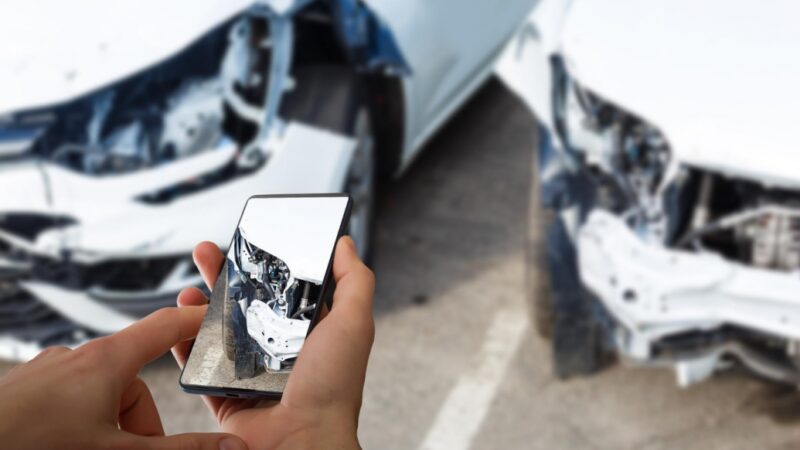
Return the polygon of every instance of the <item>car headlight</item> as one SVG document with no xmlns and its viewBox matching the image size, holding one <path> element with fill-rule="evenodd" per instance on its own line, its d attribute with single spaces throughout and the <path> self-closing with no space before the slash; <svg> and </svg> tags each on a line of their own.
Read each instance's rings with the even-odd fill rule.
<svg viewBox="0 0 800 450">
<path fill-rule="evenodd" d="M 561 60 L 555 59 L 553 65 L 555 86 L 553 96 L 553 113 L 556 131 L 566 151 L 581 162 L 597 168 L 603 173 L 613 177 L 630 199 L 640 204 L 655 193 L 660 188 L 671 157 L 668 142 L 657 128 L 634 114 L 626 111 L 582 86 L 567 73 Z"/>
</svg>

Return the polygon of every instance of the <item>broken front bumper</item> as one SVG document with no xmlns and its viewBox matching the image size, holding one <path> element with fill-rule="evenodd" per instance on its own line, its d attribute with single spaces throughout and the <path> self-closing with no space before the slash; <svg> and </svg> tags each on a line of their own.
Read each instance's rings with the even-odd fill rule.
<svg viewBox="0 0 800 450">
<path fill-rule="evenodd" d="M 203 284 L 198 274 L 191 270 L 191 251 L 196 244 L 205 240 L 227 247 L 243 206 L 251 195 L 301 193 L 341 193 L 356 144 L 352 138 L 302 124 L 289 123 L 283 133 L 273 135 L 267 143 L 271 151 L 269 161 L 255 172 L 166 203 L 151 205 L 139 200 L 142 195 L 194 175 L 189 170 L 167 178 L 163 172 L 170 168 L 153 170 L 122 177 L 86 178 L 70 174 L 67 182 L 51 176 L 54 192 L 50 204 L 42 196 L 23 203 L 15 193 L 41 179 L 39 175 L 26 178 L 28 169 L 13 170 L 6 167 L 6 178 L 0 178 L 0 192 L 12 192 L 0 199 L 0 214 L 34 213 L 38 215 L 68 216 L 72 219 L 67 227 L 47 229 L 32 237 L 0 230 L 0 358 L 26 360 L 48 345 L 78 345 L 87 339 L 116 331 L 155 309 L 174 304 L 177 293 L 183 288 Z M 135 269 L 147 261 L 174 260 L 149 276 L 160 281 L 143 281 Z M 124 287 L 109 288 L 101 283 L 108 278 L 105 268 L 129 278 Z M 13 260 L 10 254 L 25 255 L 28 261 Z"/>
<path fill-rule="evenodd" d="M 635 360 L 646 361 L 652 357 L 653 343 L 664 337 L 688 331 L 710 331 L 729 325 L 757 331 L 788 340 L 800 340 L 800 277 L 793 273 L 785 273 L 749 267 L 725 260 L 715 254 L 678 251 L 643 242 L 621 219 L 605 211 L 594 210 L 578 233 L 579 268 L 582 282 L 593 291 L 627 332 L 624 342 L 618 342 L 623 353 Z"/>
</svg>

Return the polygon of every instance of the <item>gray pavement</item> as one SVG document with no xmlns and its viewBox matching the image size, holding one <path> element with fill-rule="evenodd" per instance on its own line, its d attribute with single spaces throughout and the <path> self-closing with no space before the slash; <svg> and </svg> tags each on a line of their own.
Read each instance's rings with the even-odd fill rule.
<svg viewBox="0 0 800 450">
<path fill-rule="evenodd" d="M 360 433 L 365 449 L 411 449 L 419 447 L 434 428 L 447 430 L 450 442 L 467 442 L 475 449 L 545 449 L 568 448 L 607 449 L 711 449 L 800 448 L 800 396 L 795 392 L 736 374 L 727 374 L 686 390 L 677 388 L 670 371 L 614 367 L 592 378 L 561 381 L 552 378 L 547 345 L 526 327 L 518 347 L 511 348 L 508 368 L 484 371 L 487 362 L 500 361 L 503 348 L 487 353 L 485 342 L 499 337 L 487 332 L 511 313 L 527 318 L 524 302 L 524 241 L 535 131 L 533 119 L 524 107 L 497 82 L 491 82 L 437 136 L 403 178 L 392 184 L 382 199 L 375 266 L 378 282 L 375 311 L 377 335 L 368 373 Z M 199 398 L 178 392 L 178 372 L 166 357 L 145 369 L 143 376 L 153 391 L 168 433 L 216 428 Z M 477 380 L 498 386 L 488 394 L 477 385 L 472 400 L 467 380 Z M 468 410 L 442 415 L 443 405 L 469 406 Z M 466 417 L 465 423 L 446 423 L 451 418 Z M 477 419 L 473 436 L 468 421 Z M 465 440 L 449 434 L 468 433 Z"/>
</svg>

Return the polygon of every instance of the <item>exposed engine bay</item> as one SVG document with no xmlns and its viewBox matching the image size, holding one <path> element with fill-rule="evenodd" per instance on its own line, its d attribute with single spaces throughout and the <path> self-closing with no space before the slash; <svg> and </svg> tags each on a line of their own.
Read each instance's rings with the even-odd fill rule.
<svg viewBox="0 0 800 450">
<path fill-rule="evenodd" d="M 705 379 L 716 371 L 739 363 L 764 376 L 793 384 L 800 383 L 797 343 L 800 338 L 800 298 L 796 297 L 800 284 L 800 191 L 676 161 L 667 139 L 657 127 L 592 92 L 570 77 L 560 58 L 553 59 L 553 123 L 559 146 L 544 138 L 540 147 L 541 194 L 544 205 L 555 210 L 575 247 L 577 268 L 569 269 L 551 263 L 551 271 L 576 270 L 589 293 L 595 323 L 605 330 L 605 346 L 635 364 L 665 364 L 675 366 L 680 384 L 686 385 Z"/>
<path fill-rule="evenodd" d="M 788 190 L 766 188 L 759 183 L 727 178 L 717 174 L 694 172 L 694 176 L 698 185 L 697 202 L 686 231 L 675 243 L 676 247 L 717 253 L 728 259 L 761 268 L 789 272 L 800 271 L 800 194 Z"/>
<path fill-rule="evenodd" d="M 249 172 L 265 162 L 269 148 L 257 148 L 256 139 L 264 139 L 278 111 L 266 112 L 273 54 L 273 41 L 270 37 L 270 21 L 262 14 L 254 12 L 227 22 L 209 33 L 167 62 L 91 95 L 46 112 L 34 111 L 21 113 L 16 120 L 39 128 L 40 133 L 32 143 L 32 153 L 83 174 L 100 177 L 125 174 L 166 164 L 205 152 L 209 152 L 235 144 L 239 150 L 229 165 L 186 182 L 141 198 L 143 202 L 161 203 Z M 280 91 L 272 94 L 279 97 L 288 88 L 284 72 Z M 263 116 L 272 114 L 269 121 Z"/>
<path fill-rule="evenodd" d="M 268 3 L 256 2 L 248 11 L 221 24 L 167 61 L 72 101 L 49 108 L 15 112 L 0 117 L 0 160 L 34 155 L 46 158 L 75 171 L 94 176 L 118 175 L 160 165 L 222 147 L 227 142 L 236 142 L 238 149 L 234 168 L 251 170 L 267 159 L 269 149 L 257 147 L 279 120 L 281 97 L 295 88 L 291 75 L 293 65 L 309 60 L 339 59 L 348 59 L 361 70 L 400 75 L 410 71 L 385 25 L 366 7 L 353 0 L 297 0 L 285 11 L 275 11 Z M 301 45 L 313 41 L 314 45 Z"/>
<path fill-rule="evenodd" d="M 337 65 L 367 76 L 387 78 L 411 73 L 389 29 L 366 4 L 352 0 L 281 1 L 285 9 L 275 10 L 269 1 L 256 1 L 232 16 L 222 16 L 161 59 L 114 78 L 103 79 L 103 84 L 57 102 L 0 112 L 0 191 L 11 190 L 0 205 L 0 297 L 4 302 L 0 317 L 0 357 L 27 360 L 49 345 L 76 345 L 90 338 L 118 330 L 158 308 L 170 305 L 181 288 L 203 285 L 190 256 L 192 246 L 201 239 L 212 239 L 223 246 L 240 201 L 259 192 L 339 192 L 347 173 L 353 137 L 309 123 L 290 115 L 291 105 L 306 89 L 298 73 L 302 68 Z M 188 234 L 183 231 L 185 217 L 222 204 L 232 212 L 197 224 Z M 304 179 L 286 174 L 309 169 L 309 160 L 316 176 Z"/>
<path fill-rule="evenodd" d="M 224 339 L 234 338 L 234 357 L 236 361 L 236 374 L 238 379 L 254 377 L 260 367 L 250 365 L 253 352 L 259 354 L 258 364 L 270 372 L 290 371 L 301 349 L 316 311 L 321 286 L 295 277 L 284 261 L 248 242 L 241 229 L 236 233 L 228 259 L 228 288 L 226 301 L 229 307 L 225 319 L 227 326 L 237 327 L 232 333 L 225 332 Z"/>
</svg>

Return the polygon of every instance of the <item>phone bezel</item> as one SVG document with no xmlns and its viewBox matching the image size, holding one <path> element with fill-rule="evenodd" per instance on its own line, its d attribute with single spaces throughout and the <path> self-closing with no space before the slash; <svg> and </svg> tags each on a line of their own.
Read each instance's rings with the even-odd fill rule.
<svg viewBox="0 0 800 450">
<path fill-rule="evenodd" d="M 255 195 L 248 198 L 243 208 L 236 226 L 238 228 L 247 206 L 251 200 L 258 199 L 283 198 L 346 198 L 347 202 L 337 235 L 336 241 L 331 252 L 321 290 L 320 298 L 307 334 L 306 339 L 319 322 L 319 316 L 324 302 L 330 307 L 332 290 L 335 284 L 332 273 L 333 260 L 337 242 L 344 234 L 350 218 L 352 203 L 352 198 L 347 194 L 273 194 L 271 195 Z M 179 385 L 183 391 L 192 394 L 207 395 L 216 397 L 239 398 L 263 398 L 279 400 L 284 392 L 263 391 L 239 388 L 232 388 L 191 385 L 183 383 L 184 367 L 179 378 Z M 233 244 L 233 236 L 228 248 Z M 225 267 L 223 263 L 221 270 Z"/>
</svg>

